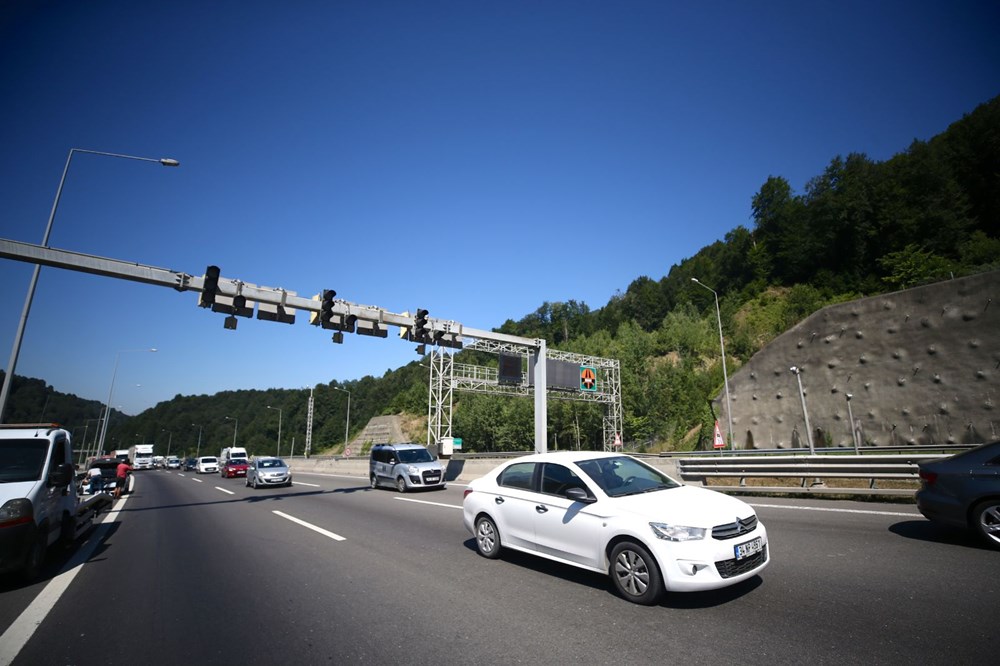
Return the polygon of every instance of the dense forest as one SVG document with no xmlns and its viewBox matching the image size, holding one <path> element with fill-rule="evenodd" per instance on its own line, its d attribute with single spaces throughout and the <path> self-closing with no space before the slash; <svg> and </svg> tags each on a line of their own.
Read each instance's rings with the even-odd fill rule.
<svg viewBox="0 0 1000 666">
<path fill-rule="evenodd" d="M 598 310 L 576 301 L 542 304 L 534 313 L 504 322 L 500 332 L 545 339 L 553 348 L 620 360 L 626 446 L 639 449 L 693 448 L 705 439 L 714 420 L 712 401 L 721 393 L 723 382 L 714 295 L 692 277 L 718 292 L 729 369 L 731 373 L 777 335 L 824 305 L 1000 267 L 1000 96 L 984 104 L 929 141 L 916 141 L 891 159 L 878 163 L 861 154 L 838 156 L 798 194 L 782 176 L 769 176 L 750 202 L 754 228 L 739 227 L 674 267 L 659 281 L 642 275 Z M 304 449 L 308 389 L 224 392 L 211 396 L 178 396 L 133 418 L 113 412 L 108 437 L 118 446 L 154 441 L 160 451 L 195 453 L 198 437 L 214 451 L 235 435 L 255 454 L 275 450 L 280 420 L 282 453 Z M 382 376 L 316 386 L 313 452 L 342 447 L 350 392 L 350 437 L 355 437 L 373 415 L 402 413 L 427 418 L 427 371 L 414 362 Z M 453 432 L 464 440 L 466 451 L 533 449 L 532 401 L 456 393 Z M 84 435 L 92 431 L 102 405 L 59 394 L 39 380 L 15 378 L 7 421 L 55 419 Z M 554 402 L 549 405 L 550 447 L 600 448 L 603 416 L 593 404 Z M 418 421 L 413 438 L 425 438 Z"/>
</svg>

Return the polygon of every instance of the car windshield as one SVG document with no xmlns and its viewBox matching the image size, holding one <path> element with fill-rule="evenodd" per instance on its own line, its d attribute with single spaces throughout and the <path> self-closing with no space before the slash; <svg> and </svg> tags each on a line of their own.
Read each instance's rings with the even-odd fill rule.
<svg viewBox="0 0 1000 666">
<path fill-rule="evenodd" d="M 208 464 L 217 463 L 217 459 L 213 457 L 204 457 L 206 458 L 202 458 L 202 462 Z"/>
<path fill-rule="evenodd" d="M 258 466 L 262 468 L 271 468 L 284 467 L 285 465 L 283 461 L 279 459 L 268 459 L 259 461 Z"/>
<path fill-rule="evenodd" d="M 417 449 L 402 449 L 397 451 L 400 463 L 413 463 L 432 462 L 433 459 L 430 453 L 426 449 L 421 448 Z"/>
<path fill-rule="evenodd" d="M 7 483 L 34 481 L 40 479 L 48 449 L 49 439 L 18 439 L 16 440 L 5 440 L 0 443 L 0 482 Z"/>
<path fill-rule="evenodd" d="M 680 487 L 678 483 L 658 470 L 627 456 L 616 456 L 577 462 L 577 466 L 582 470 L 610 497 L 618 497 Z"/>
</svg>

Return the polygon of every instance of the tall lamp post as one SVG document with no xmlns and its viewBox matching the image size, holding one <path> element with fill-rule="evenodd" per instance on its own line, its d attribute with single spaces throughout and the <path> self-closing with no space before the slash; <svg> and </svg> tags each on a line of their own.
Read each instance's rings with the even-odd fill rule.
<svg viewBox="0 0 1000 666">
<path fill-rule="evenodd" d="M 853 395 L 849 393 L 845 394 L 847 406 L 854 449 L 856 454 L 860 454 L 858 438 L 851 405 L 851 402 Z"/>
<path fill-rule="evenodd" d="M 172 431 L 167 431 L 166 429 L 162 429 L 161 432 L 168 432 L 168 445 L 165 457 L 169 457 L 172 441 Z"/>
<path fill-rule="evenodd" d="M 234 429 L 233 442 L 232 446 L 234 447 L 236 446 L 238 426 L 238 419 L 233 417 L 226 416 L 225 419 L 234 421 Z"/>
<path fill-rule="evenodd" d="M 2 387 L 0 391 L 0 423 L 4 422 L 5 411 L 27 320 L 29 315 L 40 271 L 41 265 L 36 263 L 30 280 L 24 305 L 17 329 L 14 337 L 14 341 Z M 177 160 L 166 158 L 157 159 L 74 148 L 70 150 L 65 165 L 57 190 L 41 245 L 47 248 L 53 224 L 68 170 L 74 153 L 84 153 L 158 163 L 164 166 L 176 167 L 180 164 Z"/>
<path fill-rule="evenodd" d="M 107 402 L 105 407 L 104 420 L 100 430 L 99 450 L 103 451 L 107 431 L 114 388 L 121 353 L 134 352 L 156 352 L 157 348 L 150 348 L 148 349 L 121 350 L 116 353 L 114 368 Z"/>
<path fill-rule="evenodd" d="M 277 407 L 267 406 L 267 409 L 276 409 L 279 413 L 279 419 L 278 440 L 278 444 L 276 457 L 280 457 L 281 430 L 282 420 L 282 409 Z"/>
<path fill-rule="evenodd" d="M 348 443 L 349 429 L 350 415 L 351 393 L 350 391 L 333 386 L 330 387 L 336 390 L 341 391 L 347 393 L 348 397 L 346 417 L 345 428 L 345 437 L 344 441 L 345 451 Z"/>
<path fill-rule="evenodd" d="M 717 315 L 718 326 L 720 342 L 726 399 L 728 433 L 730 448 L 735 449 L 735 443 L 733 439 L 733 431 L 731 405 L 724 341 L 719 303 L 718 293 L 713 289 L 701 282 L 696 278 L 692 277 L 691 280 L 695 283 L 712 292 L 714 296 Z"/>
<path fill-rule="evenodd" d="M 801 369 L 796 366 L 791 366 L 790 370 L 796 377 L 803 411 L 807 440 L 810 451 L 810 454 L 815 454 L 814 446 L 811 428 L 809 421 L 801 378 Z"/>
<path fill-rule="evenodd" d="M 200 457 L 200 450 L 202 434 L 202 425 L 196 424 L 191 424 L 192 427 L 198 427 L 199 431 L 196 452 L 196 458 Z"/>
</svg>

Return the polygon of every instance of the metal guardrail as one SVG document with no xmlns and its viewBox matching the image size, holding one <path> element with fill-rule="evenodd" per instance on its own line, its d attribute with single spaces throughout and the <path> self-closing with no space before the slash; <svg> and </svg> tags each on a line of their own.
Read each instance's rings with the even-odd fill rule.
<svg viewBox="0 0 1000 666">
<path fill-rule="evenodd" d="M 913 495 L 915 488 L 878 488 L 876 482 L 880 480 L 919 481 L 918 462 L 948 457 L 945 453 L 912 453 L 908 455 L 754 455 L 681 458 L 677 460 L 679 474 L 684 481 L 699 481 L 706 486 L 709 479 L 738 478 L 738 485 L 711 485 L 711 489 L 752 493 L 812 493 L 878 495 Z M 799 487 L 746 485 L 747 478 L 779 479 L 792 478 L 802 479 Z M 861 479 L 869 481 L 866 488 L 826 486 L 824 479 Z"/>
<path fill-rule="evenodd" d="M 815 455 L 820 456 L 834 455 L 832 456 L 851 455 L 874 456 L 892 454 L 933 453 L 937 452 L 951 454 L 974 448 L 976 444 L 959 445 L 945 444 L 943 445 L 918 445 L 896 446 L 861 447 L 856 455 L 851 447 L 840 447 L 818 448 Z M 809 454 L 810 450 L 806 448 L 786 448 L 784 449 L 724 449 L 705 451 L 669 451 L 658 453 L 662 457 L 691 457 L 698 456 L 711 457 L 744 456 Z"/>
</svg>

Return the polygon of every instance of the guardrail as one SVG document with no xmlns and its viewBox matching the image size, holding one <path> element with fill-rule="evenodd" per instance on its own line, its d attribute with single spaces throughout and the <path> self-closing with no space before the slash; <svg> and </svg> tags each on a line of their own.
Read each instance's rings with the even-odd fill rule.
<svg viewBox="0 0 1000 666">
<path fill-rule="evenodd" d="M 685 481 L 699 481 L 715 490 L 752 493 L 803 493 L 881 495 L 912 495 L 916 488 L 878 488 L 877 481 L 885 480 L 919 481 L 918 462 L 948 457 L 948 454 L 925 454 L 909 455 L 749 455 L 718 457 L 690 457 L 677 459 L 679 476 Z M 775 479 L 796 478 L 801 480 L 801 485 L 797 487 L 770 485 L 746 485 L 747 478 Z M 824 479 L 860 479 L 869 481 L 866 488 L 826 486 Z M 738 478 L 738 485 L 709 484 L 708 479 Z"/>
</svg>

